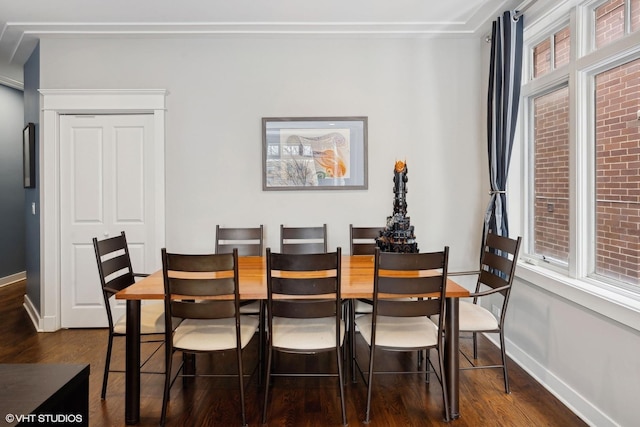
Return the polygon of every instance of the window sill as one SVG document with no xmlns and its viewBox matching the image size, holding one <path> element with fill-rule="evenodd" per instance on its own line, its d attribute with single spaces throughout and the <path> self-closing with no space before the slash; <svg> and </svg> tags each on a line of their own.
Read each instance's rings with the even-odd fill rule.
<svg viewBox="0 0 640 427">
<path fill-rule="evenodd" d="M 538 266 L 523 262 L 519 262 L 516 272 L 516 278 L 521 279 L 548 292 L 552 293 L 635 330 L 640 332 L 640 295 L 635 296 L 629 295 L 624 291 L 603 285 L 596 284 L 583 280 L 573 279 L 559 273 Z"/>
</svg>

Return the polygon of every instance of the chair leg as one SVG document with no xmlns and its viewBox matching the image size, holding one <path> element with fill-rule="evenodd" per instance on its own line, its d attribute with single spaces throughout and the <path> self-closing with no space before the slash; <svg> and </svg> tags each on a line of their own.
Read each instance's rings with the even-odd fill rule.
<svg viewBox="0 0 640 427">
<path fill-rule="evenodd" d="M 172 350 L 167 347 L 165 361 L 165 367 L 166 371 L 165 376 L 165 380 L 163 398 L 162 410 L 161 415 L 160 426 L 164 426 L 166 421 L 166 413 L 169 399 L 170 395 L 171 379 L 172 365 Z"/>
<path fill-rule="evenodd" d="M 425 362 L 424 360 L 426 373 L 425 376 L 425 381 L 426 383 L 430 383 L 430 349 L 426 349 L 425 352 Z"/>
<path fill-rule="evenodd" d="M 244 384 L 244 380 L 243 373 L 244 373 L 242 356 L 242 348 L 236 348 L 237 361 L 237 365 L 239 384 L 240 401 L 241 405 L 241 410 L 242 426 L 245 427 L 247 426 L 246 418 L 245 405 Z"/>
<path fill-rule="evenodd" d="M 347 427 L 346 411 L 344 393 L 344 380 L 343 376 L 342 355 L 339 347 L 336 348 L 337 364 L 338 370 L 339 386 L 341 405 L 342 425 Z"/>
<path fill-rule="evenodd" d="M 102 389 L 101 394 L 101 399 L 104 400 L 106 396 L 106 394 L 110 365 L 113 341 L 113 336 L 110 331 L 109 337 L 104 369 Z"/>
<path fill-rule="evenodd" d="M 265 303 L 262 299 L 260 303 L 259 314 L 259 347 L 258 351 L 259 355 L 258 382 L 258 386 L 262 386 L 264 375 L 264 350 L 266 339 L 266 330 L 265 325 L 266 319 L 265 314 L 266 316 Z"/>
<path fill-rule="evenodd" d="M 356 383 L 356 367 L 355 363 L 356 353 L 356 348 L 355 317 L 355 300 L 351 299 L 349 303 L 349 343 L 350 349 L 351 367 L 351 371 L 352 383 Z"/>
<path fill-rule="evenodd" d="M 369 368 L 367 390 L 367 404 L 365 418 L 364 423 L 369 425 L 370 421 L 370 411 L 371 401 L 373 377 L 374 365 L 374 356 L 375 352 L 373 347 L 370 347 L 370 353 Z"/>
<path fill-rule="evenodd" d="M 504 333 L 501 329 L 499 336 L 500 335 L 501 348 L 501 352 L 503 371 L 505 390 L 505 394 L 510 394 L 509 379 L 508 380 L 507 361 L 505 344 Z"/>
<path fill-rule="evenodd" d="M 444 411 L 445 415 L 444 419 L 446 423 L 450 421 L 449 414 L 448 390 L 447 385 L 444 366 L 443 348 L 443 344 L 437 348 L 439 362 L 440 374 L 442 393 L 443 391 L 443 395 Z"/>
<path fill-rule="evenodd" d="M 477 333 L 475 332 L 472 333 L 473 351 L 473 356 L 474 360 L 478 358 L 477 349 Z"/>
<path fill-rule="evenodd" d="M 262 424 L 266 424 L 267 416 L 267 409 L 269 393 L 272 356 L 273 350 L 269 347 L 267 350 L 267 357 L 266 370 L 264 384 L 265 387 L 264 392 L 264 400 L 262 420 Z"/>
</svg>

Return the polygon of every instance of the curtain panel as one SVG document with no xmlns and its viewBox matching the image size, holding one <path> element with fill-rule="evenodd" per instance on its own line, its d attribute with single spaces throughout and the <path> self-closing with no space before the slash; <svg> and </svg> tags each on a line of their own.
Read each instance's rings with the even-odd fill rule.
<svg viewBox="0 0 640 427">
<path fill-rule="evenodd" d="M 507 209 L 506 185 L 519 107 L 522 69 L 523 39 L 523 16 L 515 18 L 515 11 L 506 11 L 492 24 L 490 69 L 489 71 L 487 128 L 488 132 L 488 155 L 491 198 L 485 216 L 483 238 L 483 248 L 486 235 L 490 232 L 503 236 L 509 236 L 509 231 Z"/>
</svg>

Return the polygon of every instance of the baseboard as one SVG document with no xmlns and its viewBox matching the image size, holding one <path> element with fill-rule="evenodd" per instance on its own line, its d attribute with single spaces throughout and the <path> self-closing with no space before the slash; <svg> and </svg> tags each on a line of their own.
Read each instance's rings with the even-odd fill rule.
<svg viewBox="0 0 640 427">
<path fill-rule="evenodd" d="M 577 391 L 567 384 L 560 378 L 541 364 L 518 346 L 505 337 L 508 357 L 512 360 L 529 374 L 539 383 L 586 423 L 591 426 L 604 427 L 619 427 L 619 425 L 606 414 L 599 409 L 591 402 L 587 400 Z M 488 340 L 499 348 L 499 343 L 495 336 L 485 334 Z"/>
<path fill-rule="evenodd" d="M 7 276 L 0 278 L 0 287 L 6 286 L 17 282 L 26 279 L 26 273 L 25 271 Z"/>
<path fill-rule="evenodd" d="M 39 310 L 38 311 L 32 302 L 26 294 L 24 300 L 23 306 L 31 320 L 37 332 L 43 332 L 42 321 L 40 317 Z"/>
</svg>

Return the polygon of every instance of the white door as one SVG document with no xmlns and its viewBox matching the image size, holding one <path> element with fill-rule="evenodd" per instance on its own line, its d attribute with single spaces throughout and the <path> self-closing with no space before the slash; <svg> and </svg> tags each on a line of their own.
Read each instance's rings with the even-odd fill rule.
<svg viewBox="0 0 640 427">
<path fill-rule="evenodd" d="M 106 316 L 92 241 L 93 236 L 99 239 L 116 235 L 125 230 L 135 272 L 150 272 L 148 268 L 158 264 L 159 253 L 155 253 L 154 229 L 155 223 L 154 200 L 154 150 L 153 115 L 69 115 L 60 117 L 60 222 L 61 324 L 63 328 L 107 326 Z M 113 303 L 115 317 L 124 313 L 125 303 Z"/>
</svg>

